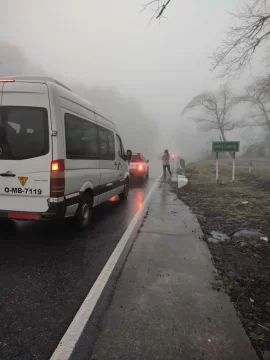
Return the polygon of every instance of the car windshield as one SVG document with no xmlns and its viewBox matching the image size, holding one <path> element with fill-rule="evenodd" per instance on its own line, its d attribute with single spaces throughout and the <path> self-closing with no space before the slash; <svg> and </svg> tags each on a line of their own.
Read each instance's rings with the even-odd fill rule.
<svg viewBox="0 0 270 360">
<path fill-rule="evenodd" d="M 144 161 L 141 156 L 140 154 L 133 154 L 131 160 L 131 162 L 144 162 Z"/>
<path fill-rule="evenodd" d="M 49 141 L 48 118 L 47 110 L 43 108 L 5 106 L 0 108 L 0 159 L 5 160 L 17 160 L 34 158 L 47 154 L 49 150 Z"/>
</svg>

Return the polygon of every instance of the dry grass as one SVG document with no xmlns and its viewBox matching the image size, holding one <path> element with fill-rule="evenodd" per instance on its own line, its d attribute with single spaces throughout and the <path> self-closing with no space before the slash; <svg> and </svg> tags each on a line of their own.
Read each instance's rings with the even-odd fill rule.
<svg viewBox="0 0 270 360">
<path fill-rule="evenodd" d="M 232 183 L 231 176 L 231 167 L 222 163 L 220 165 L 220 177 L 217 183 L 215 179 L 215 161 L 201 161 L 203 162 L 193 163 L 187 167 L 187 176 L 189 180 L 188 186 L 178 191 L 182 199 L 192 206 L 193 210 L 200 215 L 207 215 L 212 217 L 215 221 L 215 230 L 225 231 L 228 226 L 232 229 L 237 228 L 255 227 L 269 233 L 270 207 L 269 201 L 270 189 L 270 166 L 253 169 L 251 175 L 248 171 L 248 167 L 236 167 L 236 180 Z M 248 201 L 248 204 L 242 204 L 243 201 Z"/>
<path fill-rule="evenodd" d="M 231 165 L 226 158 L 220 161 L 220 178 L 218 182 L 215 181 L 215 161 L 211 160 L 194 163 L 187 166 L 186 173 L 189 180 L 188 185 L 180 189 L 175 189 L 179 198 L 189 205 L 191 209 L 197 216 L 206 240 L 210 231 L 215 230 L 230 235 L 234 232 L 241 229 L 255 229 L 263 233 L 269 238 L 269 242 L 256 239 L 239 239 L 217 244 L 208 244 L 215 265 L 224 284 L 224 287 L 229 294 L 245 329 L 260 358 L 264 350 L 270 350 L 270 332 L 264 329 L 270 329 L 270 304 L 269 300 L 270 286 L 270 170 L 270 165 L 267 161 L 259 167 L 254 167 L 252 173 L 248 173 L 248 167 L 238 160 L 241 165 L 236 167 L 236 180 L 232 183 L 231 176 Z M 248 201 L 247 205 L 242 203 Z"/>
</svg>

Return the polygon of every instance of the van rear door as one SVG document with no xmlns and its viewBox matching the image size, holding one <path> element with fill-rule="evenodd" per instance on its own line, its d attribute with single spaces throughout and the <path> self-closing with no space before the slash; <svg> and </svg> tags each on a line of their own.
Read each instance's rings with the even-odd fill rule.
<svg viewBox="0 0 270 360">
<path fill-rule="evenodd" d="M 2 102 L 0 105 L 0 210 L 5 211 L 44 212 L 48 209 L 48 199 L 50 196 L 50 169 L 52 158 L 51 137 L 50 108 L 49 103 L 48 88 L 46 84 L 39 83 L 19 82 L 15 82 L 9 83 L 4 83 L 2 95 Z"/>
</svg>

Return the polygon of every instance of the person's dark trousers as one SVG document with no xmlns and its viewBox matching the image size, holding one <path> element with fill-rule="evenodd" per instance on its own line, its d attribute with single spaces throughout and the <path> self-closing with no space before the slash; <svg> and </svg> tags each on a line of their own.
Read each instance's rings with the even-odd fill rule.
<svg viewBox="0 0 270 360">
<path fill-rule="evenodd" d="M 166 180 L 166 169 L 167 169 L 171 177 L 172 175 L 170 168 L 170 165 L 163 165 L 163 170 L 164 180 Z"/>
</svg>

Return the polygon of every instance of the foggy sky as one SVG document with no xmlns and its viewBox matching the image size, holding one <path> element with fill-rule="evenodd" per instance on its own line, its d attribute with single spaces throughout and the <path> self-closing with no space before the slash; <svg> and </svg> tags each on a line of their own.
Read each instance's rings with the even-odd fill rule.
<svg viewBox="0 0 270 360">
<path fill-rule="evenodd" d="M 161 147 L 170 147 L 170 140 L 176 136 L 176 130 L 180 137 L 182 151 L 187 152 L 191 147 L 191 139 L 200 143 L 200 137 L 205 140 L 205 135 L 198 135 L 195 124 L 185 116 L 181 116 L 182 109 L 196 94 L 208 88 L 212 89 L 225 80 L 213 79 L 216 74 L 210 72 L 212 52 L 219 46 L 231 21 L 228 12 L 235 12 L 237 5 L 243 4 L 243 0 L 173 0 L 165 14 L 166 18 L 159 22 L 155 20 L 148 26 L 153 7 L 141 12 L 146 0 L 23 0 L 0 0 L 0 39 L 20 46 L 25 52 L 32 62 L 42 65 L 48 73 L 57 74 L 61 73 L 70 82 L 80 82 L 89 86 L 100 86 L 117 88 L 123 95 L 136 97 L 141 103 L 146 111 L 151 114 L 161 128 L 164 134 Z"/>
</svg>

